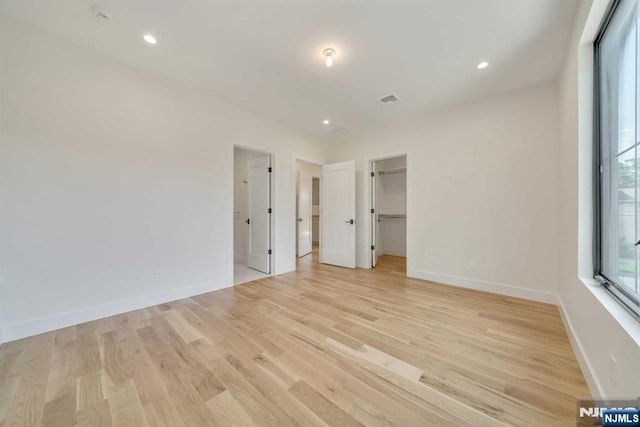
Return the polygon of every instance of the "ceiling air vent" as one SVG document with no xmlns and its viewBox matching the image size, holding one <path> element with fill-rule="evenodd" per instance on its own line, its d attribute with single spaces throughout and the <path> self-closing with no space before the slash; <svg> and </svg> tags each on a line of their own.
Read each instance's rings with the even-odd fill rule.
<svg viewBox="0 0 640 427">
<path fill-rule="evenodd" d="M 112 19 L 110 14 L 106 11 L 100 10 L 94 6 L 90 8 L 92 9 L 91 10 L 95 15 L 95 17 L 99 20 L 105 21 L 109 21 Z"/>
<path fill-rule="evenodd" d="M 397 102 L 400 99 L 394 94 L 389 94 L 379 99 L 379 102 L 383 104 L 389 104 Z"/>
</svg>

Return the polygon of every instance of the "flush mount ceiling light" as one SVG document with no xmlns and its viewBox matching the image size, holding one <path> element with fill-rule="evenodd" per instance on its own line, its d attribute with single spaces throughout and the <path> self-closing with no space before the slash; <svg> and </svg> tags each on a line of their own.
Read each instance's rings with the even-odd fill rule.
<svg viewBox="0 0 640 427">
<path fill-rule="evenodd" d="M 323 123 L 324 125 L 328 125 L 330 124 L 330 120 L 326 119 L 324 121 L 323 119 Z"/>
<path fill-rule="evenodd" d="M 481 62 L 477 65 L 478 70 L 479 69 L 484 69 L 488 67 L 489 63 L 485 61 L 483 61 Z"/>
<path fill-rule="evenodd" d="M 331 48 L 326 48 L 322 53 L 325 58 L 325 65 L 330 68 L 333 64 L 333 58 L 335 54 L 335 50 Z"/>
<path fill-rule="evenodd" d="M 148 44 L 155 45 L 157 42 L 156 38 L 153 35 L 149 34 L 145 34 L 143 37 L 143 38 Z"/>
</svg>

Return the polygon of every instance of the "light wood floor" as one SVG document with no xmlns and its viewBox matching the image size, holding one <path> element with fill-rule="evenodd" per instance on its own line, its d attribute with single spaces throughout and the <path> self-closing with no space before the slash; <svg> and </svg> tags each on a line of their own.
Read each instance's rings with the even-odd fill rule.
<svg viewBox="0 0 640 427">
<path fill-rule="evenodd" d="M 249 426 L 334 425 L 476 426 L 510 424 L 525 426 L 575 425 L 576 397 L 590 396 L 575 359 L 555 306 L 406 279 L 403 258 L 383 257 L 375 270 L 351 270 L 314 263 L 315 253 L 300 260 L 298 272 L 274 277 L 9 343 L 0 346 L 0 426 L 30 425 L 58 426 L 85 425 Z"/>
</svg>

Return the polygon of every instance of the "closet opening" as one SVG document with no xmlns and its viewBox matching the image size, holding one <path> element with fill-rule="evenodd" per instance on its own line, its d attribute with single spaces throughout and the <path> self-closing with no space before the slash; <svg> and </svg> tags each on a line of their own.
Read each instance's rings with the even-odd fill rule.
<svg viewBox="0 0 640 427">
<path fill-rule="evenodd" d="M 322 165 L 307 161 L 296 159 L 296 251 L 297 257 L 303 257 L 319 250 L 320 240 L 320 181 L 322 173 Z"/>
<path fill-rule="evenodd" d="M 371 178 L 371 266 L 375 268 L 382 256 L 406 258 L 407 254 L 407 155 L 371 160 L 370 164 Z"/>
<path fill-rule="evenodd" d="M 272 154 L 235 146 L 233 162 L 233 261 L 233 277 L 234 285 L 264 278 L 272 274 L 273 264 L 273 238 L 272 191 L 273 183 Z"/>
</svg>

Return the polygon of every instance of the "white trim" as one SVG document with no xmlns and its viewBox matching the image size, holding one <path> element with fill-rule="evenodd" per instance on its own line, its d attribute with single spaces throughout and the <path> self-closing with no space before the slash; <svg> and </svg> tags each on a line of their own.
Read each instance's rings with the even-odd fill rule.
<svg viewBox="0 0 640 427">
<path fill-rule="evenodd" d="M 235 204 L 235 145 L 231 144 L 228 149 L 228 161 L 230 166 L 227 178 L 227 189 L 229 190 L 227 194 L 227 205 L 229 208 L 227 214 L 227 249 L 226 253 L 227 261 L 227 276 L 230 283 L 234 283 L 235 243 L 235 217 L 234 219 Z"/>
<path fill-rule="evenodd" d="M 328 163 L 318 160 L 302 156 L 298 154 L 293 154 L 293 186 L 295 194 L 293 208 L 293 218 L 297 218 L 297 209 L 298 191 L 299 191 L 297 183 L 298 173 L 298 167 L 297 162 L 300 161 L 316 165 L 322 169 L 322 166 Z M 320 180 L 320 207 L 319 230 L 320 237 L 322 236 L 323 228 L 322 220 L 323 216 L 322 214 L 323 204 L 322 188 L 323 184 L 322 175 L 322 170 L 319 177 L 312 176 Z M 298 257 L 297 250 L 297 242 L 298 238 L 297 227 L 297 221 L 294 225 L 295 229 L 294 233 L 295 237 L 295 250 L 294 258 L 296 261 Z M 311 242 L 313 243 L 319 243 L 318 262 L 323 264 L 323 245 L 319 242 Z M 293 271 L 297 270 L 297 264 L 294 260 Z M 292 270 L 283 271 L 285 268 L 278 271 L 288 272 Z M 277 274 L 282 274 L 281 272 Z"/>
<path fill-rule="evenodd" d="M 276 174 L 278 170 L 276 163 L 276 157 L 275 153 L 258 149 L 240 144 L 233 144 L 230 148 L 230 172 L 228 175 L 228 188 L 230 188 L 228 195 L 228 203 L 231 208 L 228 213 L 228 219 L 227 236 L 228 240 L 227 259 L 227 269 L 230 283 L 234 284 L 234 264 L 236 260 L 234 246 L 235 238 L 234 234 L 235 226 L 234 214 L 235 206 L 235 184 L 234 180 L 235 168 L 235 148 L 258 153 L 266 155 L 270 157 L 270 165 L 273 171 L 270 180 L 270 188 L 271 192 L 270 201 L 270 206 L 274 214 L 271 215 L 270 222 L 269 245 L 273 252 L 270 258 L 270 272 L 269 276 L 275 275 L 276 258 L 278 255 L 276 250 L 276 216 L 278 211 L 278 207 L 276 203 L 277 197 Z"/>
<path fill-rule="evenodd" d="M 291 264 L 291 263 L 287 264 L 284 264 L 276 267 L 275 273 L 272 275 L 279 275 L 297 271 L 296 270 L 296 263 Z"/>
<path fill-rule="evenodd" d="M 540 302 L 556 305 L 558 300 L 555 293 L 514 286 L 510 285 L 455 276 L 451 275 L 424 271 L 416 269 L 408 269 L 408 277 L 416 278 L 464 288 L 473 289 L 483 291 Z"/>
<path fill-rule="evenodd" d="M 591 394 L 594 399 L 598 399 L 604 397 L 603 389 L 595 374 L 595 371 L 591 365 L 581 342 L 574 329 L 571 321 L 560 296 L 557 296 L 557 300 L 560 314 L 572 348 L 588 386 Z"/>
<path fill-rule="evenodd" d="M 594 279 L 581 277 L 580 276 L 579 280 L 604 308 L 608 313 L 632 340 L 640 347 L 640 324 L 636 318 L 618 301 Z"/>
<path fill-rule="evenodd" d="M 178 288 L 169 289 L 155 294 L 145 295 L 118 301 L 96 305 L 86 308 L 56 314 L 7 325 L 4 326 L 4 342 L 7 342 L 67 327 L 116 315 L 177 300 L 186 298 L 218 290 L 233 286 L 233 283 L 226 280 L 215 280 Z"/>
<path fill-rule="evenodd" d="M 367 269 L 371 269 L 372 267 L 371 263 L 372 264 L 370 259 L 366 258 L 365 259 L 359 258 L 361 259 L 357 259 L 356 263 L 356 267 L 358 268 Z"/>
<path fill-rule="evenodd" d="M 373 162 L 377 161 L 405 156 L 406 160 L 407 175 L 406 182 L 406 206 L 407 218 L 405 243 L 406 243 L 406 257 L 408 267 L 410 258 L 410 224 L 409 219 L 412 206 L 411 203 L 412 198 L 411 177 L 411 169 L 410 160 L 411 156 L 409 150 L 401 150 L 397 152 L 393 152 L 365 158 L 365 181 L 364 185 L 365 229 L 365 240 L 366 244 L 365 251 L 367 254 L 366 266 L 362 265 L 362 268 L 373 268 L 373 262 L 370 250 L 372 243 L 372 226 L 370 210 L 371 208 L 371 193 L 372 179 L 371 175 Z M 362 261 L 358 259 L 358 264 Z M 407 268 L 407 275 L 409 270 Z"/>
</svg>

